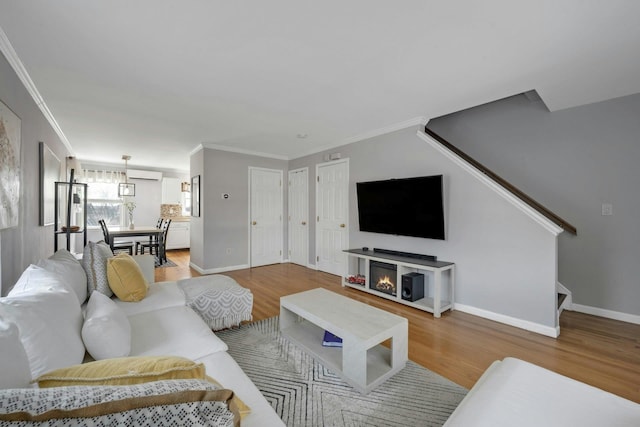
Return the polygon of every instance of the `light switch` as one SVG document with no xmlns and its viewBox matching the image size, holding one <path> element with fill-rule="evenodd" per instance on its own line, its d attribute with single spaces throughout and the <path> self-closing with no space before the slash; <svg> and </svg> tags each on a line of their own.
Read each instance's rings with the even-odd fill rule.
<svg viewBox="0 0 640 427">
<path fill-rule="evenodd" d="M 605 216 L 613 215 L 613 208 L 612 204 L 608 203 L 604 203 L 603 205 L 602 203 L 602 215 Z"/>
</svg>

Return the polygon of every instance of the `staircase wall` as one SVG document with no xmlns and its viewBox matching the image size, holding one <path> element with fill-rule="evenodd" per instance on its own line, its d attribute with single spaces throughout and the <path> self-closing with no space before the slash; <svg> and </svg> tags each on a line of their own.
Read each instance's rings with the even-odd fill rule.
<svg viewBox="0 0 640 427">
<path fill-rule="evenodd" d="M 521 95 L 431 120 L 427 126 L 576 226 L 578 230 L 577 237 L 564 232 L 559 238 L 559 281 L 572 292 L 573 309 L 616 319 L 640 323 L 640 287 L 638 283 L 638 243 L 640 239 L 640 229 L 637 225 L 640 210 L 638 162 L 640 158 L 640 94 L 550 113 L 542 103 Z M 613 204 L 613 216 L 602 216 L 602 204 Z"/>
</svg>

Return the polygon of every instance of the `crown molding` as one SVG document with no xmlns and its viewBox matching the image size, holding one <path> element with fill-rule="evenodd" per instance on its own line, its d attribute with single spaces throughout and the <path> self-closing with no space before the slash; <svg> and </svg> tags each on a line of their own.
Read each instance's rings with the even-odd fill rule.
<svg viewBox="0 0 640 427">
<path fill-rule="evenodd" d="M 428 120 L 423 116 L 419 116 L 408 120 L 391 124 L 384 127 L 365 132 L 336 142 L 332 144 L 324 145 L 290 158 L 290 160 L 296 159 L 315 154 L 324 151 L 343 146 L 353 143 L 369 139 L 407 128 L 420 125 L 421 126 L 425 126 Z"/>
<path fill-rule="evenodd" d="M 290 160 L 290 158 L 286 156 L 278 155 L 250 150 L 240 148 L 221 145 L 216 144 L 212 143 L 203 143 L 200 145 L 204 148 L 214 149 L 218 150 L 243 154 L 259 156 L 260 157 L 271 158 L 281 160 Z M 191 152 L 193 153 L 199 151 L 199 148 Z"/>
<path fill-rule="evenodd" d="M 198 144 L 195 148 L 190 151 L 189 154 L 190 157 L 197 153 L 198 152 L 204 149 L 204 148 L 203 144 Z"/>
<path fill-rule="evenodd" d="M 35 84 L 32 80 L 9 40 L 4 30 L 0 27 L 0 50 L 7 60 L 41 111 L 71 155 L 75 155 L 73 148 L 40 94 Z"/>
</svg>

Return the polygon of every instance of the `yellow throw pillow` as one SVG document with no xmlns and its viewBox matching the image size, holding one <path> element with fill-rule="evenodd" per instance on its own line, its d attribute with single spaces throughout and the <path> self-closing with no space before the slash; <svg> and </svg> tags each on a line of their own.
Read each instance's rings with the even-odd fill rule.
<svg viewBox="0 0 640 427">
<path fill-rule="evenodd" d="M 247 415 L 251 413 L 250 407 L 243 402 L 237 395 L 235 391 L 231 400 L 235 403 L 240 414 L 241 419 L 244 419 Z M 211 383 L 223 389 L 227 389 L 223 385 L 213 378 L 207 375 L 205 376 L 206 380 Z"/>
<path fill-rule="evenodd" d="M 76 365 L 55 370 L 41 376 L 36 380 L 40 388 L 76 385 L 130 385 L 162 380 L 179 379 L 205 379 L 205 366 L 201 363 L 196 363 L 188 359 L 174 356 L 145 356 L 141 357 L 128 357 L 108 359 Z"/>
<path fill-rule="evenodd" d="M 122 253 L 107 260 L 107 274 L 109 286 L 115 295 L 122 301 L 135 302 L 140 301 L 146 296 L 148 284 L 139 266 L 136 262 L 130 255 Z"/>
</svg>

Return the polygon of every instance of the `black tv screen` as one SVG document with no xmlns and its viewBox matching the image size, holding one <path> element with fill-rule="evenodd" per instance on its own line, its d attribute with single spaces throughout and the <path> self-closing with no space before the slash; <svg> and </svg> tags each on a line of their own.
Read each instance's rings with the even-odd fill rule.
<svg viewBox="0 0 640 427">
<path fill-rule="evenodd" d="M 360 231 L 445 240 L 445 233 L 443 199 L 443 179 L 442 175 L 356 183 L 359 223 Z"/>
</svg>

